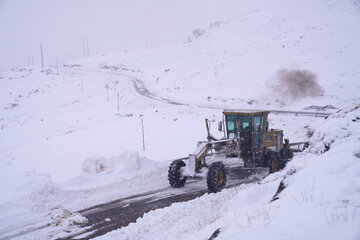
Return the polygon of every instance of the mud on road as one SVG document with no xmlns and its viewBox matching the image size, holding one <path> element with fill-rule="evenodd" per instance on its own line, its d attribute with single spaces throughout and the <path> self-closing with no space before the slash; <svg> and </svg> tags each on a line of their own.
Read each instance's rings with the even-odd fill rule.
<svg viewBox="0 0 360 240">
<path fill-rule="evenodd" d="M 79 211 L 80 214 L 88 219 L 88 222 L 75 232 L 71 233 L 67 236 L 59 239 L 65 240 L 74 239 L 82 239 L 84 240 L 103 235 L 109 232 L 126 226 L 130 223 L 135 222 L 139 218 L 149 211 L 169 206 L 173 203 L 179 202 L 183 202 L 191 200 L 201 196 L 208 192 L 206 185 L 206 180 L 202 179 L 194 179 L 188 182 L 184 188 L 174 189 L 169 187 L 127 197 L 123 198 L 107 203 L 95 206 Z M 268 173 L 268 169 L 234 169 L 232 175 L 236 175 L 237 179 L 229 179 L 226 188 L 234 187 L 246 183 L 255 182 L 259 180 Z"/>
</svg>

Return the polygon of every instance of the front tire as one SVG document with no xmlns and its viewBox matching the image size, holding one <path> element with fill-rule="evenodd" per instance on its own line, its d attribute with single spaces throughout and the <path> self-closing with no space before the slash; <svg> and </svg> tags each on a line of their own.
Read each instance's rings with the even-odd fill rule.
<svg viewBox="0 0 360 240">
<path fill-rule="evenodd" d="M 168 178 L 170 186 L 174 188 L 179 188 L 184 186 L 186 182 L 186 177 L 182 177 L 181 174 L 181 168 L 187 165 L 181 160 L 175 160 L 170 164 L 168 172 Z"/>
<path fill-rule="evenodd" d="M 210 165 L 209 170 L 207 176 L 207 182 L 208 190 L 215 193 L 220 191 L 225 187 L 226 183 L 226 172 L 224 164 L 221 162 L 215 162 Z"/>
</svg>

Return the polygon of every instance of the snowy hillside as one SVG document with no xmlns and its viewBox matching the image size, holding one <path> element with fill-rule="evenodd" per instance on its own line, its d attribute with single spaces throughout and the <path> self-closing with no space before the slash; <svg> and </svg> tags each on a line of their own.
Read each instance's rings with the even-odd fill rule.
<svg viewBox="0 0 360 240">
<path fill-rule="evenodd" d="M 176 44 L 160 47 L 94 55 L 70 61 L 58 68 L 31 66 L 11 69 L 0 73 L 0 189 L 0 239 L 55 239 L 80 230 L 79 226 L 88 221 L 77 211 L 96 205 L 157 189 L 168 189 L 167 171 L 171 159 L 185 157 L 195 149 L 198 141 L 206 139 L 205 118 L 211 120 L 211 131 L 218 137 L 222 136 L 216 129 L 224 108 L 306 111 L 334 113 L 326 118 L 288 114 L 270 115 L 270 127 L 282 129 L 291 142 L 310 141 L 310 148 L 296 155 L 283 171 L 269 175 L 255 183 L 244 184 L 215 194 L 207 194 L 196 199 L 146 213 L 134 223 L 100 237 L 100 239 L 209 239 L 212 234 L 217 239 L 262 238 L 299 239 L 360 239 L 360 105 L 360 2 L 347 0 L 265 1 L 243 1 L 241 10 L 229 12 L 226 18 L 210 23 L 206 28 L 194 30 L 193 34 Z"/>
<path fill-rule="evenodd" d="M 87 66 L 99 67 L 99 62 L 110 67 L 120 68 L 125 64 L 142 71 L 144 81 L 152 92 L 185 103 L 193 103 L 222 106 L 234 105 L 238 107 L 254 103 L 260 107 L 274 106 L 279 107 L 279 100 L 292 108 L 306 107 L 313 104 L 315 100 L 317 104 L 324 105 L 331 104 L 337 107 L 343 107 L 358 97 L 359 84 L 360 32 L 355 23 L 359 22 L 358 5 L 351 1 L 332 1 L 324 3 L 323 1 L 299 1 L 291 3 L 287 1 L 268 2 L 263 0 L 260 5 L 258 2 L 244 2 L 244 7 L 237 15 L 227 19 L 210 23 L 208 28 L 196 30 L 184 44 L 148 50 L 144 52 L 132 51 L 121 54 L 114 54 L 84 59 L 75 63 Z M 277 81 L 277 72 L 285 69 L 294 70 L 306 70 L 316 74 L 319 85 L 324 89 L 323 98 L 295 99 L 295 102 L 286 101 L 288 96 L 279 95 L 279 88 L 284 87 Z"/>
</svg>

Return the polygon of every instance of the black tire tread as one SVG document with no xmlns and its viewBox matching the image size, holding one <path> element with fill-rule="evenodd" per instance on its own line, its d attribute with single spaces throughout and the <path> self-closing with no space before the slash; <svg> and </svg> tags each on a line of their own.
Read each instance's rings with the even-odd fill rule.
<svg viewBox="0 0 360 240">
<path fill-rule="evenodd" d="M 186 182 L 186 177 L 180 178 L 177 177 L 177 172 L 180 171 L 180 168 L 186 166 L 186 164 L 181 160 L 175 160 L 170 164 L 168 172 L 168 178 L 170 186 L 174 188 L 179 188 L 184 186 Z"/>
<path fill-rule="evenodd" d="M 215 193 L 220 191 L 225 187 L 226 183 L 226 170 L 224 164 L 221 162 L 215 162 L 210 165 L 207 175 L 207 182 L 208 190 Z M 217 184 L 217 175 L 219 171 L 222 171 L 223 175 L 223 181 L 220 187 Z"/>
</svg>

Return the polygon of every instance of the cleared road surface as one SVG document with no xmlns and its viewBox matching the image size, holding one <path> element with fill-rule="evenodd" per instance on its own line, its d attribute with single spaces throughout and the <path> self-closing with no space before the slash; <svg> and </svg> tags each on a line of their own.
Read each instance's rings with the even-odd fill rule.
<svg viewBox="0 0 360 240">
<path fill-rule="evenodd" d="M 140 217 L 149 211 L 169 206 L 173 203 L 179 202 L 183 202 L 191 200 L 201 196 L 208 192 L 205 179 L 193 179 L 186 184 L 183 188 L 174 189 L 169 187 L 127 197 L 123 198 L 107 203 L 95 206 L 79 211 L 80 214 L 88 219 L 88 223 L 82 226 L 82 229 L 76 231 L 61 239 L 89 239 L 106 234 L 106 233 L 126 226 L 130 223 L 134 222 Z M 257 181 L 267 174 L 268 174 L 268 168 L 248 169 L 239 169 L 230 170 L 234 172 L 230 175 L 236 175 L 238 179 L 229 179 L 226 188 L 234 187 L 243 184 Z"/>
</svg>

